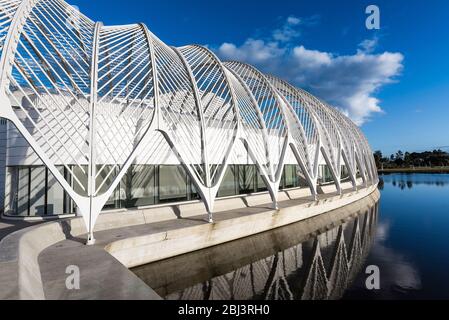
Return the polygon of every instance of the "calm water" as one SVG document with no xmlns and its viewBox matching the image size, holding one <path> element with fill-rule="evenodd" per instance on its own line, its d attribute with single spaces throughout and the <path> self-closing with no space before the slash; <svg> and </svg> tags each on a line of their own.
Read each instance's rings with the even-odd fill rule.
<svg viewBox="0 0 449 320">
<path fill-rule="evenodd" d="M 449 175 L 398 175 L 382 176 L 380 203 L 375 196 L 358 203 L 322 216 L 269 232 L 208 249 L 140 267 L 133 270 L 137 275 L 166 299 L 236 299 L 240 300 L 255 299 L 449 299 Z M 377 265 L 380 270 L 381 289 L 377 291 L 368 291 L 365 286 L 365 270 L 368 265 Z"/>
<path fill-rule="evenodd" d="M 382 176 L 384 184 L 380 186 L 382 194 L 380 205 L 380 215 L 376 238 L 366 264 L 379 266 L 381 273 L 381 290 L 377 292 L 368 292 L 363 287 L 364 280 L 361 275 L 344 296 L 349 299 L 365 298 L 382 299 L 449 299 L 449 175 L 443 174 L 395 174 Z"/>
</svg>

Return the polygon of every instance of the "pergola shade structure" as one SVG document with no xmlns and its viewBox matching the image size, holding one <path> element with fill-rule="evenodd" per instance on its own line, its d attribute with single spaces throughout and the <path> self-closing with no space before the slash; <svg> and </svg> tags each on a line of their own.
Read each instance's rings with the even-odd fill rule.
<svg viewBox="0 0 449 320">
<path fill-rule="evenodd" d="M 61 0 L 0 0 L 0 49 L 1 53 L 0 94 L 0 117 L 9 119 L 74 202 L 84 219 L 92 241 L 95 223 L 103 207 L 136 159 L 158 153 L 161 140 L 154 137 L 161 135 L 184 168 L 208 210 L 211 222 L 216 197 L 235 148 L 242 143 L 250 159 L 257 167 L 276 207 L 278 191 L 287 152 L 291 149 L 312 193 L 316 198 L 319 160 L 321 156 L 330 170 L 340 193 L 341 167 L 345 164 L 355 189 L 357 173 L 361 175 L 365 186 L 378 183 L 371 150 L 361 131 L 347 117 L 318 99 L 278 78 L 265 75 L 250 65 L 239 62 L 222 62 L 207 48 L 195 45 L 177 48 L 169 47 L 149 31 L 145 25 L 107 26 L 94 22 Z M 70 184 L 58 168 L 64 166 L 74 180 Z"/>
</svg>

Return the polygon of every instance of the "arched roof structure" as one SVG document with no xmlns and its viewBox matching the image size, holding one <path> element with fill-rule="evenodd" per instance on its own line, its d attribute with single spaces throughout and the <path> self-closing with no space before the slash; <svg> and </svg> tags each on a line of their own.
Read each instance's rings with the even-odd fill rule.
<svg viewBox="0 0 449 320">
<path fill-rule="evenodd" d="M 280 79 L 262 73 L 252 66 L 239 62 L 223 62 L 207 48 L 195 45 L 176 48 L 166 45 L 143 24 L 108 26 L 93 21 L 62 0 L 0 0 L 0 116 L 12 122 L 76 204 L 91 233 L 102 208 L 137 156 L 152 144 L 149 133 L 157 131 L 162 134 L 193 181 L 209 212 L 213 212 L 214 202 L 237 140 L 241 140 L 262 174 L 275 205 L 287 150 L 291 148 L 309 184 L 313 194 L 317 194 L 318 162 L 322 153 L 340 192 L 341 167 L 345 163 L 355 188 L 357 170 L 362 175 L 365 185 L 378 183 L 371 150 L 361 131 L 344 115 L 320 100 Z M 75 186 L 69 185 L 55 166 L 64 165 L 70 172 L 75 166 L 81 174 L 75 175 Z"/>
</svg>

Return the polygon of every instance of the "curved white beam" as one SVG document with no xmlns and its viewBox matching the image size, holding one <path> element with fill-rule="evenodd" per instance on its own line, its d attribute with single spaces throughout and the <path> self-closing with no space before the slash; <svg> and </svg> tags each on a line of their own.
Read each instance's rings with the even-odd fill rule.
<svg viewBox="0 0 449 320">
<path fill-rule="evenodd" d="M 304 104 L 304 110 L 296 110 L 286 93 L 275 86 L 272 79 L 252 66 L 238 62 L 224 63 L 209 49 L 197 45 L 180 48 L 170 48 L 152 34 L 144 24 L 112 27 L 104 27 L 81 15 L 75 31 L 55 20 L 52 15 L 57 14 L 62 22 L 70 13 L 69 6 L 61 0 L 23 0 L 12 17 L 13 10 L 2 10 L 11 21 L 4 44 L 0 49 L 0 116 L 11 121 L 79 208 L 89 232 L 89 242 L 93 242 L 93 230 L 99 213 L 126 173 L 146 145 L 152 145 L 151 137 L 154 131 L 161 132 L 194 183 L 212 219 L 214 203 L 238 139 L 243 142 L 249 156 L 259 169 L 276 208 L 280 180 L 287 160 L 286 153 L 290 146 L 315 196 L 321 153 L 330 170 L 338 190 L 341 192 L 341 170 L 342 158 L 348 169 L 355 188 L 358 167 L 365 185 L 378 183 L 378 179 L 371 148 L 359 128 L 338 111 L 306 92 L 285 83 L 298 97 L 298 104 Z M 57 169 L 57 165 L 82 167 L 88 163 L 86 195 L 69 184 Z M 99 187 L 95 181 L 108 165 L 113 167 Z M 244 119 L 241 110 L 244 105 L 252 119 Z M 107 141 L 112 137 L 124 143 L 115 142 L 110 146 Z M 78 149 L 72 154 L 66 144 Z M 216 132 L 225 135 L 214 140 Z M 307 118 L 301 117 L 301 112 L 307 112 Z M 107 190 L 100 195 L 103 184 Z M 222 166 L 220 171 L 212 166 Z M 102 35 L 106 44 L 102 47 Z M 90 55 L 90 62 L 84 60 Z M 51 144 L 57 140 L 58 146 Z"/>
</svg>

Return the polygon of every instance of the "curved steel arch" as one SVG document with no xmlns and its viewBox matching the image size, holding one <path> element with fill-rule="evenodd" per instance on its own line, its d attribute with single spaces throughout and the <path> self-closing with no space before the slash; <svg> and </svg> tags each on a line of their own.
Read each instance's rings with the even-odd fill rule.
<svg viewBox="0 0 449 320">
<path fill-rule="evenodd" d="M 196 45 L 172 48 L 163 43 L 142 24 L 104 26 L 87 18 L 62 0 L 0 0 L 0 116 L 10 120 L 75 203 L 86 224 L 92 243 L 95 223 L 102 209 L 140 153 L 146 151 L 145 147 L 153 144 L 154 131 L 161 133 L 194 183 L 212 220 L 215 200 L 237 141 L 242 140 L 249 155 L 260 171 L 276 208 L 280 182 L 289 146 L 306 177 L 313 194 L 317 193 L 318 168 L 321 153 L 334 178 L 337 189 L 341 192 L 340 182 L 342 161 L 347 165 L 355 189 L 358 168 L 365 186 L 378 183 L 378 179 L 371 150 L 360 129 L 341 113 L 308 93 L 272 76 L 266 76 L 252 66 L 238 62 L 222 62 L 209 49 Z M 68 184 L 58 166 L 64 167 L 74 179 L 73 185 Z"/>
<path fill-rule="evenodd" d="M 278 190 L 285 161 L 285 157 L 289 141 L 289 134 L 287 118 L 285 112 L 283 102 L 279 95 L 265 76 L 261 72 L 250 65 L 239 62 L 225 62 L 224 64 L 236 77 L 240 78 L 249 90 L 255 101 L 262 115 L 268 135 L 268 158 L 269 162 L 267 163 L 269 175 L 268 179 L 274 187 Z M 276 208 L 277 195 L 277 191 L 273 195 Z"/>
<path fill-rule="evenodd" d="M 320 100 L 309 93 L 301 89 L 296 89 L 306 105 L 309 105 L 309 108 L 313 113 L 317 123 L 317 126 L 320 137 L 320 150 L 326 163 L 329 168 L 335 182 L 338 192 L 342 192 L 340 181 L 341 173 L 341 144 L 342 144 L 339 130 L 334 118 L 327 112 L 326 108 Z"/>
<path fill-rule="evenodd" d="M 286 103 L 286 113 L 289 124 L 291 146 L 295 156 L 308 182 L 314 198 L 317 198 L 317 191 L 318 167 L 320 147 L 319 125 L 313 113 L 309 108 L 308 104 L 304 102 L 297 89 L 286 82 L 273 76 L 267 77 Z"/>
</svg>

